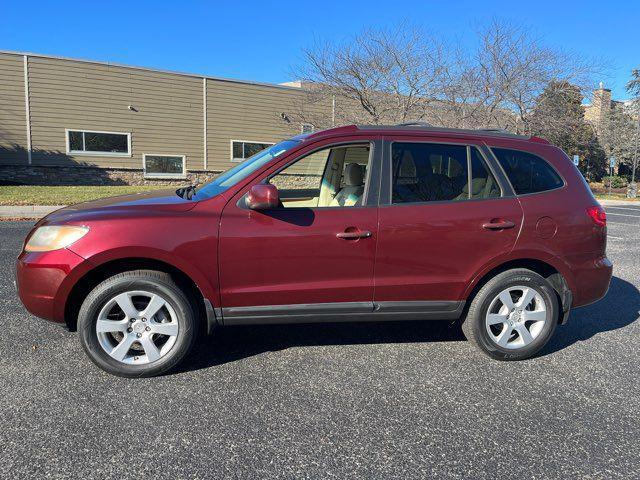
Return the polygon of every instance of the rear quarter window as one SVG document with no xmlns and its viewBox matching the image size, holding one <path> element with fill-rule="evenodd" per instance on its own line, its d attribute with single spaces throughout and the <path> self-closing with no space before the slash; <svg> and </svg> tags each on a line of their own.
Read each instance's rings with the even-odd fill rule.
<svg viewBox="0 0 640 480">
<path fill-rule="evenodd" d="M 556 189 L 562 187 L 564 183 L 562 179 L 554 169 L 549 165 L 547 161 L 536 155 L 526 152 L 515 150 L 500 148 L 492 148 L 492 150 L 506 174 L 517 195 L 541 192 Z"/>
</svg>

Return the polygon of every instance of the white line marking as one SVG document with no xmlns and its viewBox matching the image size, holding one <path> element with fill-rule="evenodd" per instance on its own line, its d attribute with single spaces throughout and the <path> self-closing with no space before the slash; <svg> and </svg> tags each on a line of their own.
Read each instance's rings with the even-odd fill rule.
<svg viewBox="0 0 640 480">
<path fill-rule="evenodd" d="M 639 225 L 635 224 L 631 224 L 619 222 L 607 222 L 607 225 L 621 225 L 635 227 L 639 227 Z"/>
<path fill-rule="evenodd" d="M 640 208 L 619 207 L 614 206 L 610 206 L 610 207 L 604 209 L 607 210 L 611 208 L 612 209 L 632 210 L 630 211 L 640 212 Z"/>
<path fill-rule="evenodd" d="M 610 239 L 615 239 L 624 240 L 624 238 L 623 237 L 619 237 L 610 235 L 607 235 L 607 238 Z"/>
<path fill-rule="evenodd" d="M 640 215 L 635 215 L 623 214 L 613 213 L 607 212 L 607 215 L 612 216 L 623 216 L 627 217 L 640 218 Z"/>
</svg>

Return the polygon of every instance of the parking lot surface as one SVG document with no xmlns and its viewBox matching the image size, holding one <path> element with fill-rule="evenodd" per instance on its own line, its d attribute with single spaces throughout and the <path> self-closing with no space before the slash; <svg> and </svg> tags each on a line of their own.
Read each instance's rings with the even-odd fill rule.
<svg viewBox="0 0 640 480">
<path fill-rule="evenodd" d="M 179 372 L 159 378 L 132 380 L 113 377 L 97 369 L 83 354 L 75 333 L 37 319 L 23 309 L 13 289 L 13 263 L 32 222 L 0 222 L 0 478 L 131 478 L 151 475 L 156 478 L 583 478 L 595 479 L 637 478 L 640 467 L 640 292 L 640 206 L 607 206 L 609 226 L 608 254 L 615 266 L 611 288 L 604 301 L 572 312 L 569 324 L 561 327 L 539 357 L 518 363 L 495 362 L 474 351 L 458 330 L 442 322 L 220 328 Z"/>
</svg>

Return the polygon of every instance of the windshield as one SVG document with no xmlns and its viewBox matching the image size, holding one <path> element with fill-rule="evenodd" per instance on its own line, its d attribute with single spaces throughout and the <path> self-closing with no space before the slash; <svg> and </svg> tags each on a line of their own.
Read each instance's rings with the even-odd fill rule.
<svg viewBox="0 0 640 480">
<path fill-rule="evenodd" d="M 224 172 L 220 175 L 211 181 L 198 188 L 192 198 L 197 201 L 207 199 L 219 194 L 250 175 L 276 157 L 296 146 L 299 144 L 299 140 L 286 140 L 261 151 L 248 159 Z"/>
</svg>

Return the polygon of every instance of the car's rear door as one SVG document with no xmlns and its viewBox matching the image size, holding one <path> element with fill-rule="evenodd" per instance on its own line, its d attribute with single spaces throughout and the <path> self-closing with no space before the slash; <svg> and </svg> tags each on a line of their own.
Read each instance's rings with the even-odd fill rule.
<svg viewBox="0 0 640 480">
<path fill-rule="evenodd" d="M 422 315 L 433 314 L 434 318 L 454 317 L 460 313 L 464 292 L 476 273 L 492 260 L 508 254 L 515 244 L 522 221 L 522 210 L 507 181 L 486 147 L 479 141 L 464 141 L 453 138 L 432 138 L 428 139 L 406 136 L 385 140 L 378 241 L 376 262 L 374 302 L 379 310 L 414 312 Z"/>
<path fill-rule="evenodd" d="M 342 138 L 339 143 L 340 148 L 351 145 L 360 153 L 364 144 L 370 152 L 369 157 L 354 159 L 368 164 L 363 197 L 359 204 L 350 206 L 331 206 L 330 196 L 338 192 L 326 191 L 326 171 L 324 166 L 315 172 L 325 172 L 322 183 L 313 169 L 313 161 L 304 166 L 297 166 L 320 149 L 332 148 L 335 144 L 327 141 L 313 145 L 299 153 L 295 160 L 288 160 L 266 172 L 238 193 L 227 205 L 222 213 L 219 244 L 221 304 L 225 324 L 337 320 L 360 314 L 370 314 L 373 309 L 373 272 L 378 219 L 377 199 L 381 158 L 381 143 L 361 138 Z M 275 184 L 283 194 L 281 208 L 259 211 L 249 210 L 243 206 L 243 198 L 252 185 L 263 182 Z M 316 206 L 323 201 L 326 206 Z"/>
</svg>

